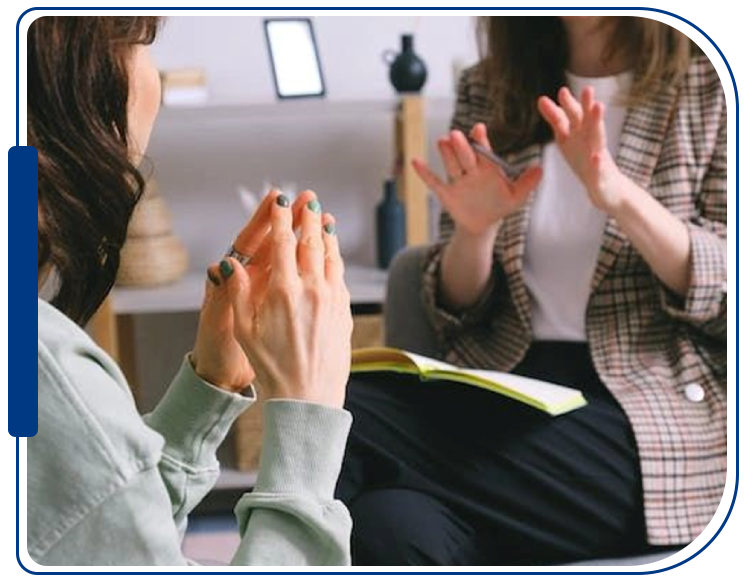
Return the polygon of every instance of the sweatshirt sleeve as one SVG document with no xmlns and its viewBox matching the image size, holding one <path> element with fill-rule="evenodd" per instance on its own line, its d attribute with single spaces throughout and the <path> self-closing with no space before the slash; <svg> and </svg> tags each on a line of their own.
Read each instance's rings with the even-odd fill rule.
<svg viewBox="0 0 747 582">
<path fill-rule="evenodd" d="M 219 475 L 217 451 L 237 417 L 256 401 L 253 388 L 249 387 L 250 397 L 245 397 L 222 390 L 205 382 L 196 375 L 188 357 L 184 358 L 181 368 L 161 401 L 152 413 L 144 416 L 145 423 L 165 438 L 164 448 L 158 468 L 169 495 L 174 521 L 181 538 L 186 529 L 188 515 L 213 487 Z"/>
<path fill-rule="evenodd" d="M 346 508 L 332 498 L 351 421 L 350 413 L 300 402 L 271 401 L 266 404 L 266 433 L 256 492 L 245 495 L 236 508 L 242 539 L 232 565 L 350 565 L 349 544 L 351 521 Z M 152 466 L 131 476 L 118 487 L 112 489 L 38 560 L 41 564 L 54 565 L 181 566 L 194 565 L 181 553 L 181 535 L 172 518 L 172 492 L 164 480 L 162 467 Z"/>
</svg>

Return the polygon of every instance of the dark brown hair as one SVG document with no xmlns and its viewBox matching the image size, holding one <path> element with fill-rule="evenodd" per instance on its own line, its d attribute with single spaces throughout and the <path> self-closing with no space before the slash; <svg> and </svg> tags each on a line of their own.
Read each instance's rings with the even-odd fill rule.
<svg viewBox="0 0 747 582">
<path fill-rule="evenodd" d="M 502 153 L 518 150 L 532 144 L 549 142 L 552 137 L 551 129 L 538 114 L 536 102 L 541 95 L 556 96 L 560 88 L 567 83 L 565 75 L 569 56 L 568 41 L 562 20 L 558 17 L 519 16 L 515 17 L 480 17 L 477 22 L 482 51 L 481 72 L 488 84 L 493 115 L 490 126 L 495 148 Z M 617 57 L 633 64 L 634 81 L 625 104 L 635 105 L 650 97 L 665 83 L 675 83 L 684 75 L 695 47 L 687 36 L 662 22 L 640 17 L 608 17 L 602 26 L 613 26 L 603 59 L 609 61 Z"/>
<path fill-rule="evenodd" d="M 152 43 L 160 23 L 157 17 L 43 17 L 33 22 L 28 30 L 28 144 L 39 152 L 38 219 L 38 271 L 52 267 L 57 275 L 58 287 L 53 304 L 81 326 L 90 319 L 108 294 L 115 280 L 130 218 L 144 188 L 144 179 L 129 157 L 127 106 L 129 86 L 128 63 L 133 45 Z"/>
</svg>

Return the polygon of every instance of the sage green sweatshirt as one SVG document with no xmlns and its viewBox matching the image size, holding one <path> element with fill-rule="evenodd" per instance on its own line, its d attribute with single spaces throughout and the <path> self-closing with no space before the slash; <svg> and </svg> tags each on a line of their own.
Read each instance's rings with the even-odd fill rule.
<svg viewBox="0 0 747 582">
<path fill-rule="evenodd" d="M 38 300 L 38 365 L 39 431 L 27 443 L 27 547 L 30 558 L 44 565 L 189 565 L 180 548 L 189 514 L 215 483 L 220 471 L 215 452 L 236 417 L 255 401 L 254 397 L 235 395 L 209 385 L 197 377 L 186 359 L 157 409 L 143 418 L 138 415 L 129 387 L 117 366 L 78 326 L 46 302 Z M 242 497 L 235 509 L 242 541 L 232 561 L 233 565 L 349 565 L 350 516 L 346 508 L 333 497 L 351 421 L 349 412 L 291 400 L 269 400 L 264 406 L 264 435 L 257 487 Z"/>
</svg>

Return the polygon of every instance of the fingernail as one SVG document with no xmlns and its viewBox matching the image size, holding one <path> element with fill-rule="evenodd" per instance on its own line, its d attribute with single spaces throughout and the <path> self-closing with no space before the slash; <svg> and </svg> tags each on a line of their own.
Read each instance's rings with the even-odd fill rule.
<svg viewBox="0 0 747 582">
<path fill-rule="evenodd" d="M 220 286 L 220 279 L 215 276 L 209 269 L 207 272 L 207 276 L 210 282 L 216 286 Z"/>
<path fill-rule="evenodd" d="M 234 273 L 234 267 L 228 260 L 224 260 L 220 262 L 219 268 L 224 279 L 229 279 Z"/>
<path fill-rule="evenodd" d="M 311 211 L 317 214 L 321 213 L 321 205 L 318 201 L 318 200 L 315 199 L 310 201 L 307 204 L 307 208 Z"/>
<path fill-rule="evenodd" d="M 329 224 L 325 224 L 323 228 L 326 233 L 331 236 L 334 236 L 336 233 L 336 229 L 335 224 L 331 223 L 327 223 Z"/>
<path fill-rule="evenodd" d="M 289 199 L 284 195 L 282 194 L 277 197 L 276 202 L 279 206 L 286 208 L 289 207 L 290 203 Z"/>
</svg>

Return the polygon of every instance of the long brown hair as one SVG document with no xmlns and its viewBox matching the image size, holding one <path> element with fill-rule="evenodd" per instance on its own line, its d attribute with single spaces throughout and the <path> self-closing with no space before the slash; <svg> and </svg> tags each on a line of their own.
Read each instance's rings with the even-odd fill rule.
<svg viewBox="0 0 747 582">
<path fill-rule="evenodd" d="M 129 157 L 127 106 L 129 88 L 128 61 L 133 45 L 152 43 L 160 23 L 157 17 L 111 17 L 42 17 L 32 23 L 28 32 L 28 145 L 37 148 L 39 154 L 38 219 L 38 272 L 52 267 L 59 281 L 53 304 L 79 324 L 85 324 L 100 306 L 114 283 L 129 221 L 144 188 L 144 179 Z"/>
<path fill-rule="evenodd" d="M 489 89 L 489 97 L 493 113 L 490 127 L 496 149 L 503 153 L 515 151 L 532 144 L 549 142 L 553 136 L 549 127 L 537 113 L 536 101 L 542 95 L 555 96 L 561 87 L 567 83 L 565 75 L 569 56 L 568 41 L 564 25 L 559 17 L 516 16 L 512 17 L 479 17 L 478 30 L 483 58 L 480 67 Z M 634 80 L 625 105 L 635 105 L 648 98 L 665 83 L 676 83 L 685 73 L 695 46 L 686 35 L 661 22 L 641 17 L 607 17 L 611 19 L 603 24 L 613 26 L 603 58 L 608 61 L 621 55 L 625 61 L 633 63 Z"/>
</svg>

